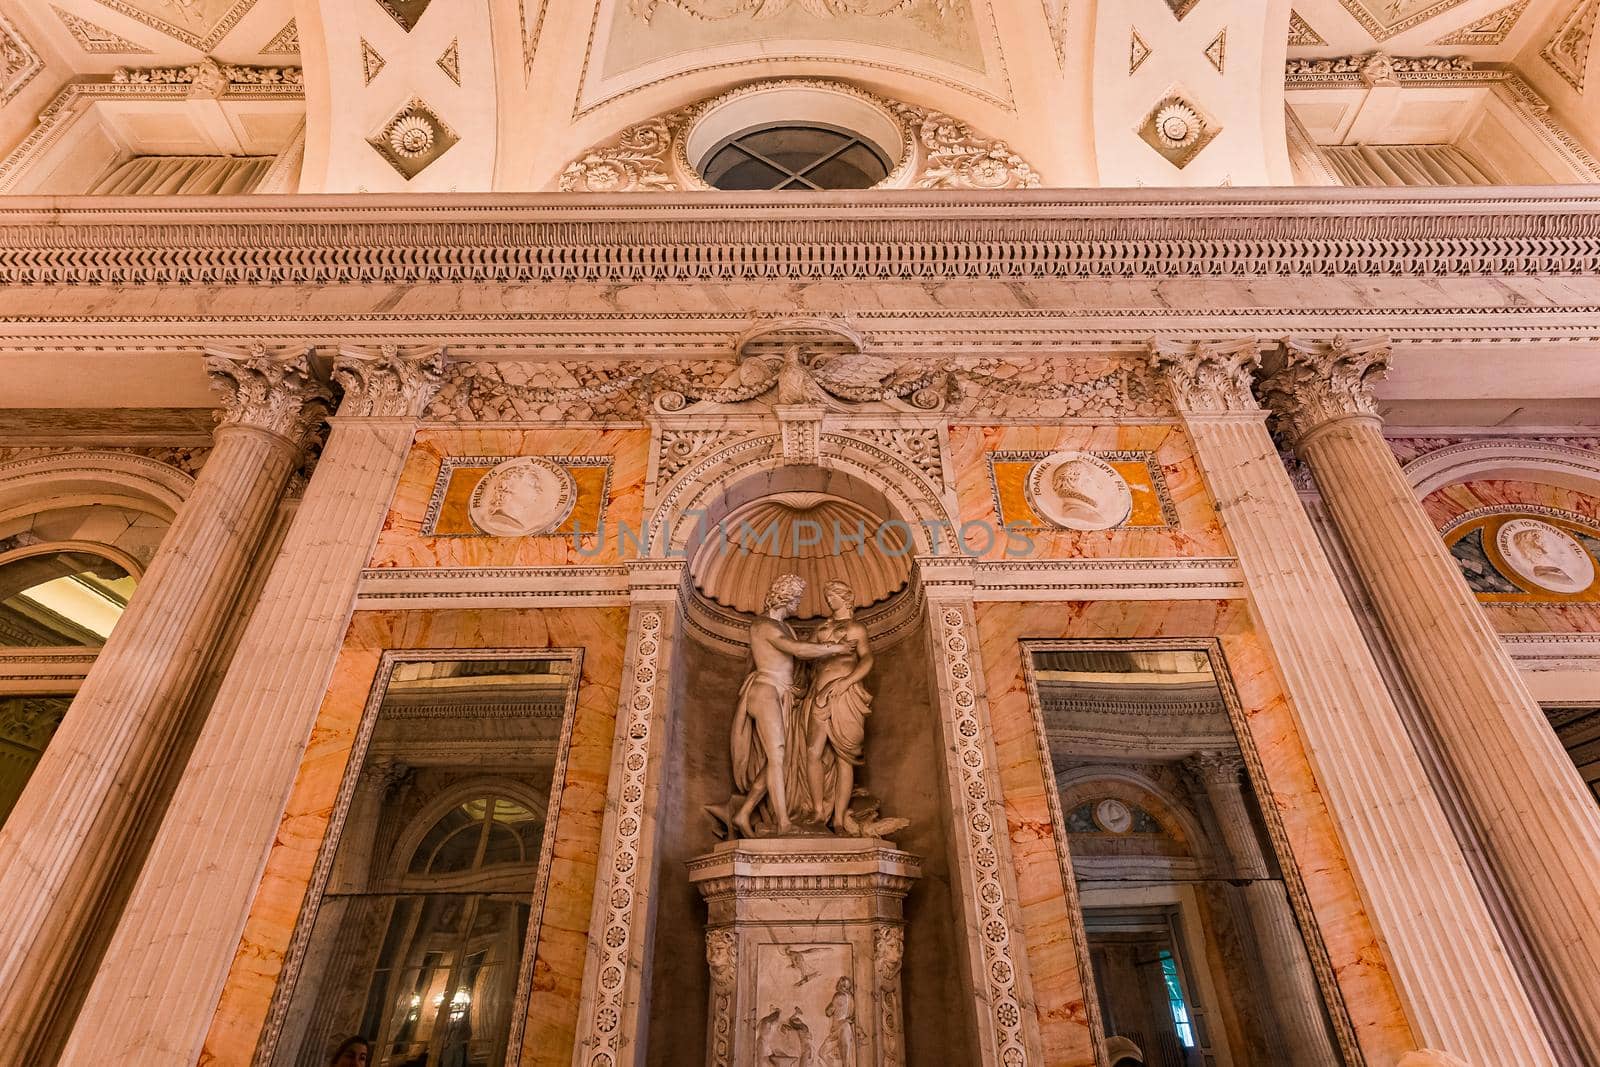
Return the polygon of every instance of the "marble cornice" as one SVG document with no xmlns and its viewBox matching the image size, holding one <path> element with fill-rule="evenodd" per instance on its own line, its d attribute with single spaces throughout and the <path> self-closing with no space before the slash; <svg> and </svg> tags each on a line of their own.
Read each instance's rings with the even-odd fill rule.
<svg viewBox="0 0 1600 1067">
<path fill-rule="evenodd" d="M 830 194 L 814 197 L 703 194 L 638 196 L 583 194 L 251 197 L 199 199 L 15 198 L 0 208 L 0 284 L 63 285 L 588 281 L 614 282 L 869 278 L 1064 278 L 1593 273 L 1600 270 L 1600 198 L 1585 186 L 1536 190 L 1216 190 L 1184 195 L 1152 190 Z"/>
</svg>

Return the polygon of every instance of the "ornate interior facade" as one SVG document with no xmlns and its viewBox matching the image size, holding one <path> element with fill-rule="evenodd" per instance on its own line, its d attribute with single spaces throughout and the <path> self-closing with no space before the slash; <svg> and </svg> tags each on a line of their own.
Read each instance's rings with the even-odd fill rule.
<svg viewBox="0 0 1600 1067">
<path fill-rule="evenodd" d="M 1600 1067 L 1600 171 L 1600 0 L 0 0 L 0 902 L 0 1064 L 256 1067 Z"/>
</svg>

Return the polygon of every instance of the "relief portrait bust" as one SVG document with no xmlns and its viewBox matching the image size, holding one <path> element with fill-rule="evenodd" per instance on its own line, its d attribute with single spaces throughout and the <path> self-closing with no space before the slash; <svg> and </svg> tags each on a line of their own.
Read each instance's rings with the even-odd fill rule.
<svg viewBox="0 0 1600 1067">
<path fill-rule="evenodd" d="M 1084 531 L 1106 530 L 1125 522 L 1132 510 L 1132 493 L 1125 479 L 1105 461 L 1086 452 L 1061 452 L 1039 461 L 1029 475 L 1027 485 L 1028 500 L 1034 511 L 1048 522 L 1063 528 Z"/>
<path fill-rule="evenodd" d="M 576 487 L 569 473 L 556 463 L 537 457 L 519 457 L 502 462 L 489 471 L 473 491 L 469 505 L 469 516 L 474 526 L 486 534 L 502 538 L 552 533 L 570 514 L 576 498 Z"/>
</svg>

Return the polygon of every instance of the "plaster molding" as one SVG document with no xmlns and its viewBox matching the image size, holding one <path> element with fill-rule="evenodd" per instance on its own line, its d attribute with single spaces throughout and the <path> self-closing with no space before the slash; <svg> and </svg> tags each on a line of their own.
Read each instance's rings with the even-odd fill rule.
<svg viewBox="0 0 1600 1067">
<path fill-rule="evenodd" d="M 1402 275 L 1441 277 L 1600 273 L 1600 198 L 1587 191 L 1444 190 L 1305 189 L 1273 192 L 1210 190 L 1197 198 L 1139 189 L 1065 194 L 1061 190 L 969 192 L 957 197 L 878 191 L 816 207 L 800 207 L 780 194 L 743 200 L 737 212 L 716 197 L 561 195 L 443 197 L 428 205 L 388 197 L 200 198 L 161 207 L 108 203 L 102 198 L 14 197 L 0 207 L 0 285 L 448 283 L 711 281 L 825 279 L 1082 278 Z M 181 98 L 184 86 L 100 86 L 96 89 L 169 90 Z M 760 226 L 765 240 L 751 244 L 751 226 Z"/>
<path fill-rule="evenodd" d="M 990 190 L 1039 187 L 1041 181 L 1027 161 L 1009 149 L 1005 142 L 980 134 L 964 121 L 934 110 L 884 98 L 845 82 L 826 79 L 775 79 L 748 84 L 632 125 L 611 139 L 587 150 L 564 169 L 559 179 L 560 191 L 600 193 L 710 190 L 688 153 L 689 135 L 701 118 L 737 98 L 792 89 L 810 89 L 846 95 L 865 102 L 900 126 L 899 160 L 876 189 L 896 188 Z"/>
<path fill-rule="evenodd" d="M 1600 497 L 1600 438 L 1573 438 L 1567 441 L 1505 436 L 1451 442 L 1451 438 L 1425 439 L 1420 447 L 1414 443 L 1419 439 L 1391 439 L 1390 445 L 1404 464 L 1403 472 L 1420 499 L 1445 486 L 1480 479 L 1518 479 L 1560 485 Z"/>
<path fill-rule="evenodd" d="M 1348 416 L 1378 418 L 1372 385 L 1386 373 L 1392 343 L 1386 338 L 1353 340 L 1342 335 L 1326 341 L 1292 337 L 1283 342 L 1282 357 L 1260 383 L 1261 395 L 1277 417 L 1279 426 L 1297 446 L 1321 427 Z"/>
<path fill-rule="evenodd" d="M 4 104 L 16 95 L 40 73 L 45 69 L 46 64 L 39 54 L 12 22 L 0 13 L 0 105 Z"/>
</svg>

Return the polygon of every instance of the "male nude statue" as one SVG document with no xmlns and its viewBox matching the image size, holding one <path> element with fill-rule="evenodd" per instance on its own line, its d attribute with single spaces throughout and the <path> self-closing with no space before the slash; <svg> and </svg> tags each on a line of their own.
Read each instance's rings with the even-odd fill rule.
<svg viewBox="0 0 1600 1067">
<path fill-rule="evenodd" d="M 779 835 L 793 830 L 786 788 L 787 736 L 795 697 L 794 672 L 796 659 L 812 660 L 849 653 L 854 646 L 840 643 L 809 643 L 798 640 L 785 620 L 797 611 L 805 589 L 804 580 L 793 574 L 776 577 L 766 596 L 762 613 L 751 626 L 750 643 L 754 667 L 743 683 L 732 727 L 732 762 L 736 790 L 745 796 L 732 821 L 739 835 L 748 838 L 756 837 L 750 817 L 764 798 L 770 806 L 772 827 Z"/>
</svg>

